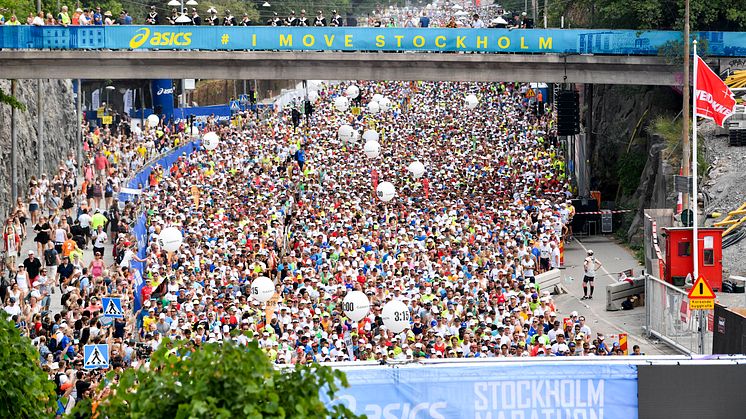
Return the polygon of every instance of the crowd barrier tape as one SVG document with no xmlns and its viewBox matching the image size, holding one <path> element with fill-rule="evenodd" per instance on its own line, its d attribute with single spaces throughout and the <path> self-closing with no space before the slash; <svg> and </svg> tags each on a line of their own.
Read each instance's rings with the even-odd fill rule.
<svg viewBox="0 0 746 419">
<path fill-rule="evenodd" d="M 35 49 L 190 50 L 368 51 L 433 51 L 458 52 L 595 54 L 610 55 L 657 55 L 663 46 L 682 40 L 681 31 L 596 30 L 588 29 L 514 29 L 384 28 L 339 27 L 269 27 L 265 26 L 243 27 L 201 26 L 126 26 L 0 26 L 0 49 Z M 707 50 L 703 54 L 728 57 L 746 56 L 746 32 L 697 32 L 692 37 L 706 41 Z"/>
<path fill-rule="evenodd" d="M 321 390 L 322 399 L 328 404 L 342 403 L 358 414 L 365 414 L 369 419 L 394 418 L 400 419 L 451 418 L 497 419 L 504 418 L 582 418 L 629 419 L 638 417 L 637 366 L 626 364 L 586 364 L 558 362 L 550 363 L 522 362 L 506 364 L 496 363 L 474 366 L 449 365 L 445 366 L 418 366 L 341 368 L 346 374 L 351 387 L 341 389 L 332 402 Z"/>
</svg>

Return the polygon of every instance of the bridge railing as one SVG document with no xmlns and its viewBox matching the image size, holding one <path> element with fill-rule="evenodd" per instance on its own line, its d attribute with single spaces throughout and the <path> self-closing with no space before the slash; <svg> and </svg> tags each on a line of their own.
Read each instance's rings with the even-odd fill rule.
<svg viewBox="0 0 746 419">
<path fill-rule="evenodd" d="M 663 46 L 682 40 L 681 32 L 673 31 L 598 30 L 588 29 L 516 29 L 386 28 L 332 27 L 269 27 L 263 26 L 243 27 L 201 26 L 126 26 L 0 26 L 0 49 L 50 49 L 73 50 L 105 49 L 116 50 L 199 50 L 312 51 L 378 51 L 516 53 L 590 54 L 601 55 L 657 55 Z M 746 56 L 746 32 L 700 32 L 693 35 L 706 42 L 708 55 L 726 57 Z"/>
</svg>

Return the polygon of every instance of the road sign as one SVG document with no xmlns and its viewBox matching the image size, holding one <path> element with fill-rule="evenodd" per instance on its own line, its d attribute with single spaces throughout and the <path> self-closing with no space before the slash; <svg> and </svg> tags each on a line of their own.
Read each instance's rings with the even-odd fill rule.
<svg viewBox="0 0 746 419">
<path fill-rule="evenodd" d="M 87 369 L 109 368 L 109 348 L 108 344 L 100 344 L 96 345 L 84 345 L 84 368 Z"/>
<path fill-rule="evenodd" d="M 103 316 L 110 318 L 123 318 L 124 314 L 122 308 L 121 299 L 117 297 L 102 297 L 103 311 Z"/>
<path fill-rule="evenodd" d="M 716 297 L 712 289 L 704 278 L 703 276 L 699 276 L 688 294 L 689 304 L 689 310 L 714 310 L 714 301 Z"/>
<path fill-rule="evenodd" d="M 244 105 L 244 106 L 249 103 L 249 98 L 247 94 L 241 94 L 239 97 L 239 99 L 240 103 Z"/>
<path fill-rule="evenodd" d="M 231 100 L 230 103 L 230 110 L 233 111 L 238 111 L 240 110 L 240 106 L 238 101 L 236 100 Z"/>
<path fill-rule="evenodd" d="M 691 176 L 684 176 L 674 175 L 674 192 L 680 193 L 691 193 L 693 186 L 693 181 Z"/>
<path fill-rule="evenodd" d="M 533 89 L 529 88 L 526 94 L 526 98 L 532 98 L 536 96 L 536 95 Z"/>
</svg>

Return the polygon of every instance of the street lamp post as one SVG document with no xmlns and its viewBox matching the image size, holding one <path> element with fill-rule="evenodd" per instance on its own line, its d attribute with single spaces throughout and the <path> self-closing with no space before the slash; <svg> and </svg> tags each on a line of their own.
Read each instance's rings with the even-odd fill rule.
<svg viewBox="0 0 746 419">
<path fill-rule="evenodd" d="M 188 24 L 192 23 L 192 19 L 188 17 L 185 13 L 185 5 L 190 6 L 195 6 L 199 3 L 195 0 L 189 0 L 185 2 L 182 0 L 170 0 L 166 5 L 173 7 L 180 7 L 181 11 L 180 15 L 175 21 L 176 23 L 183 24 Z"/>
</svg>

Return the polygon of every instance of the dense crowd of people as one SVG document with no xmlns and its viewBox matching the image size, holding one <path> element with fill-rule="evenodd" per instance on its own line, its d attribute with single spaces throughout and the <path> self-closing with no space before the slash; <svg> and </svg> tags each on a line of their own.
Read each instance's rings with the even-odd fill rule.
<svg viewBox="0 0 746 419">
<path fill-rule="evenodd" d="M 136 202 L 116 202 L 116 194 L 151 157 L 192 140 L 184 126 L 124 128 L 115 132 L 85 126 L 85 155 L 81 174 L 72 155 L 52 179 L 32 180 L 26 201 L 21 200 L 6 223 L 4 239 L 9 280 L 1 296 L 7 316 L 37 345 L 41 362 L 57 385 L 61 412 L 88 394 L 92 379 L 81 371 L 84 344 L 109 343 L 112 368 L 138 367 L 166 339 L 188 340 L 194 347 L 209 342 L 256 340 L 273 362 L 280 364 L 368 360 L 373 361 L 457 358 L 621 355 L 618 343 L 607 343 L 578 312 L 561 314 L 550 292 L 535 285 L 535 276 L 560 265 L 560 249 L 574 212 L 562 155 L 553 127 L 551 106 L 533 106 L 525 85 L 512 83 L 394 82 L 358 82 L 359 94 L 347 111 L 335 109 L 334 99 L 345 94 L 346 85 L 310 85 L 315 99 L 307 111 L 303 103 L 268 114 L 242 113 L 223 126 L 208 118 L 200 133 L 217 132 L 221 141 L 213 152 L 200 147 L 181 155 L 171 167 L 155 167 Z M 394 299 L 410 308 L 412 323 L 403 333 L 393 333 L 382 322 L 381 307 Z M 340 304 L 350 290 L 364 291 L 371 304 L 370 313 L 360 322 L 351 322 Z M 345 140 L 337 131 L 345 123 L 359 133 L 373 129 L 380 137 L 381 153 L 376 159 L 365 156 L 359 134 Z M 276 282 L 275 298 L 265 305 L 250 298 L 250 283 L 262 275 Z M 164 251 L 158 235 L 168 226 L 181 230 L 185 241 L 176 252 Z M 125 317 L 107 321 L 102 315 L 102 297 L 120 296 Z M 147 214 L 146 255 L 139 254 L 132 226 L 139 213 Z M 35 234 L 38 250 L 19 263 L 21 244 L 26 234 Z M 384 203 L 376 194 L 377 185 L 385 181 L 395 184 L 396 198 Z M 377 94 L 390 100 L 391 108 L 374 114 L 366 106 Z M 416 160 L 426 165 L 425 175 L 416 179 L 406 168 Z M 467 92 L 479 97 L 476 110 L 464 105 Z M 61 312 L 49 309 L 57 289 L 61 298 Z M 143 262 L 142 272 L 133 264 Z"/>
<path fill-rule="evenodd" d="M 525 12 L 509 12 L 500 7 L 484 7 L 465 9 L 461 6 L 429 5 L 425 8 L 415 8 L 391 6 L 387 8 L 378 7 L 365 17 L 357 17 L 349 13 L 344 17 L 336 10 L 331 10 L 327 16 L 319 9 L 314 17 L 302 10 L 297 13 L 292 9 L 285 17 L 273 11 L 269 18 L 258 22 L 252 21 L 248 13 L 244 13 L 240 16 L 235 16 L 226 8 L 221 16 L 215 7 L 210 6 L 202 17 L 196 7 L 187 8 L 182 15 L 175 7 L 168 13 L 159 12 L 156 6 L 150 6 L 143 22 L 136 22 L 127 10 L 120 10 L 117 15 L 110 10 L 103 10 L 100 6 L 87 8 L 78 7 L 74 11 L 63 5 L 57 13 L 47 12 L 29 13 L 25 19 L 12 13 L 7 18 L 0 12 L 0 25 L 22 25 L 45 26 L 55 25 L 90 26 L 129 25 L 133 24 L 164 25 L 248 26 L 263 25 L 269 26 L 332 27 L 348 26 L 434 28 L 533 28 L 534 22 Z"/>
</svg>

